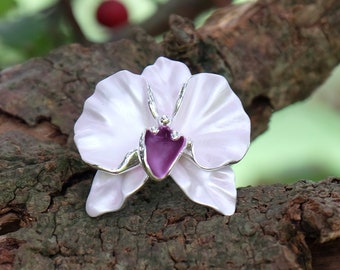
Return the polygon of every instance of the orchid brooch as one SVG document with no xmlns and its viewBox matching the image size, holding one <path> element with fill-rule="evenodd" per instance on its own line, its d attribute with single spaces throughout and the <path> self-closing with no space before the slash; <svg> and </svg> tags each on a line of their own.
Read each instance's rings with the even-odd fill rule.
<svg viewBox="0 0 340 270">
<path fill-rule="evenodd" d="M 75 125 L 75 142 L 82 158 L 85 162 L 98 169 L 93 181 L 86 205 L 87 214 L 93 217 L 120 209 L 127 197 L 138 190 L 148 178 L 158 181 L 171 177 L 192 201 L 211 207 L 225 215 L 234 214 L 236 202 L 236 190 L 233 172 L 229 165 L 241 160 L 250 144 L 250 121 L 238 97 L 234 94 L 225 78 L 219 75 L 208 73 L 191 74 L 187 66 L 180 62 L 159 57 L 154 64 L 146 67 L 140 76 L 126 70 L 120 71 L 99 82 L 93 95 L 86 100 L 83 111 Z"/>
</svg>

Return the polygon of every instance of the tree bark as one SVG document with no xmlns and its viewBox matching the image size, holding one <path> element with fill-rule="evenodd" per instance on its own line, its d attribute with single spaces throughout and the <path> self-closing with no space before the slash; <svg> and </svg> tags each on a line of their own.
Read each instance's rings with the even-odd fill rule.
<svg viewBox="0 0 340 270">
<path fill-rule="evenodd" d="M 340 221 L 339 208 L 340 196 L 339 179 L 334 177 L 318 182 L 300 181 L 291 185 L 279 184 L 238 189 L 237 211 L 232 217 L 225 217 L 208 208 L 195 204 L 188 200 L 170 178 L 158 183 L 149 181 L 138 193 L 132 196 L 121 211 L 93 218 L 87 216 L 83 207 L 95 172 L 82 162 L 73 143 L 73 126 L 82 109 L 84 100 L 91 94 L 97 81 L 119 70 L 126 69 L 138 73 L 160 55 L 183 61 L 195 72 L 213 72 L 226 76 L 243 103 L 252 121 L 253 139 L 265 130 L 271 113 L 306 97 L 325 80 L 340 58 L 340 5 L 338 1 L 262 1 L 221 9 L 214 14 L 202 28 L 196 30 L 190 21 L 176 16 L 170 18 L 170 31 L 160 45 L 141 31 L 136 31 L 133 39 L 86 47 L 75 44 L 60 48 L 47 55 L 0 72 L 0 235 L 0 269 L 313 269 L 338 269 L 337 251 L 340 246 Z"/>
</svg>

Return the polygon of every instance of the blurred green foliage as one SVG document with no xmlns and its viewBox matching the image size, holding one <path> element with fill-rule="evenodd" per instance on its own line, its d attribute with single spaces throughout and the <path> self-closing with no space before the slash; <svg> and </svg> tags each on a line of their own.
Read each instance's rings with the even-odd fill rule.
<svg viewBox="0 0 340 270">
<path fill-rule="evenodd" d="M 44 8 L 37 10 L 25 10 L 19 1 L 10 0 L 1 0 L 0 39 L 0 68 L 20 62 L 35 56 L 44 55 L 52 49 L 58 46 L 74 41 L 71 31 L 68 26 L 57 2 L 53 2 L 49 1 L 50 5 Z"/>
<path fill-rule="evenodd" d="M 14 0 L 2 0 L 0 3 L 0 16 L 4 16 L 8 11 L 16 7 L 17 5 L 16 1 Z"/>
<path fill-rule="evenodd" d="M 237 186 L 246 186 L 250 184 L 267 184 L 275 182 L 281 182 L 290 183 L 302 179 L 317 181 L 332 176 L 340 176 L 340 119 L 339 108 L 333 107 L 317 96 L 321 94 L 324 97 L 329 92 L 337 92 L 338 98 L 340 97 L 339 79 L 340 77 L 340 66 L 331 78 L 311 97 L 305 101 L 294 104 L 274 114 L 271 119 L 268 131 L 257 138 L 252 144 L 245 158 L 239 163 L 233 166 L 237 176 Z"/>
</svg>

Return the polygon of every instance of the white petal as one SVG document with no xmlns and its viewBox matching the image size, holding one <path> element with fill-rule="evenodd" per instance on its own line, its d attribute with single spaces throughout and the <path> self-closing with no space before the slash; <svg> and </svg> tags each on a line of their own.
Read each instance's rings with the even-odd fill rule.
<svg viewBox="0 0 340 270">
<path fill-rule="evenodd" d="M 193 149 L 196 160 L 201 166 L 212 168 L 240 160 L 244 155 L 249 146 L 250 140 L 250 121 L 238 97 L 234 94 L 225 78 L 215 74 L 202 73 L 193 76 L 189 81 L 181 106 L 176 116 L 173 121 L 173 128 L 185 136 L 193 142 Z"/>
<path fill-rule="evenodd" d="M 144 79 L 139 75 L 134 74 L 128 71 L 121 71 L 99 82 L 93 95 L 86 100 L 83 112 L 75 125 L 75 137 L 74 139 L 82 158 L 86 162 L 110 170 L 117 168 L 128 152 L 138 148 L 139 138 L 145 128 L 154 125 L 154 121 L 147 106 L 147 87 Z"/>
<path fill-rule="evenodd" d="M 151 88 L 155 98 L 159 114 L 164 115 L 171 117 L 173 112 L 178 95 L 184 83 L 189 79 L 191 75 L 190 71 L 186 65 L 180 62 L 171 60 L 164 57 L 159 57 L 154 64 L 149 66 L 145 68 L 141 75 L 146 79 Z"/>
<path fill-rule="evenodd" d="M 236 200 L 236 189 L 234 179 L 234 174 L 231 168 L 227 166 L 215 171 L 207 171 L 201 170 L 190 160 L 184 157 L 182 157 L 172 170 L 171 175 L 175 181 L 190 199 L 196 202 L 213 208 L 224 215 L 231 215 L 235 212 Z"/>
<path fill-rule="evenodd" d="M 92 185 L 86 204 L 86 210 L 89 216 L 94 217 L 101 215 L 105 213 L 119 210 L 122 206 L 126 198 L 130 195 L 136 191 L 143 185 L 147 178 L 147 175 L 141 167 L 138 167 L 134 169 L 123 174 L 118 175 L 114 175 L 101 171 L 97 171 L 93 181 Z"/>
</svg>

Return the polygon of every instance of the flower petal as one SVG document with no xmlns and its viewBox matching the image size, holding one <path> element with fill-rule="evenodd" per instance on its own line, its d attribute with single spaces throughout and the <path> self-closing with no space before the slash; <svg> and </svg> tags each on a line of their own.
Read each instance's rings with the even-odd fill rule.
<svg viewBox="0 0 340 270">
<path fill-rule="evenodd" d="M 171 60 L 164 57 L 159 57 L 154 64 L 149 66 L 145 68 L 141 75 L 145 78 L 150 86 L 155 98 L 159 115 L 166 115 L 171 117 L 173 112 L 178 95 L 184 83 L 189 79 L 191 75 L 190 71 L 186 65 L 180 62 Z"/>
<path fill-rule="evenodd" d="M 192 141 L 194 154 L 196 162 L 204 167 L 212 168 L 231 163 L 240 160 L 244 155 L 250 144 L 250 121 L 238 97 L 234 94 L 225 78 L 215 74 L 202 73 L 192 76 L 188 83 L 181 106 L 173 122 L 173 129 L 178 131 Z"/>
<path fill-rule="evenodd" d="M 139 138 L 145 128 L 154 125 L 155 122 L 147 106 L 147 88 L 145 80 L 139 75 L 134 74 L 128 71 L 121 71 L 103 80 L 97 84 L 94 94 L 86 100 L 83 112 L 75 125 L 75 135 L 74 139 L 83 160 L 88 163 L 98 166 L 105 169 L 112 170 L 118 167 L 128 152 L 138 148 Z"/>
<path fill-rule="evenodd" d="M 172 170 L 171 175 L 175 181 L 191 200 L 197 203 L 205 205 L 213 208 L 224 215 L 231 215 L 234 213 L 236 204 L 236 189 L 234 181 L 234 174 L 232 170 L 229 166 L 222 167 L 220 170 L 210 171 L 201 170 L 190 160 L 188 158 L 182 157 Z"/>
<path fill-rule="evenodd" d="M 133 193 L 139 189 L 144 183 L 147 179 L 147 175 L 141 167 L 138 167 L 134 169 L 123 174 L 118 175 L 114 175 L 101 171 L 97 171 L 93 181 L 92 185 L 86 204 L 86 210 L 89 216 L 94 217 L 101 215 L 105 213 L 119 210 L 122 206 L 126 198 Z"/>
</svg>

